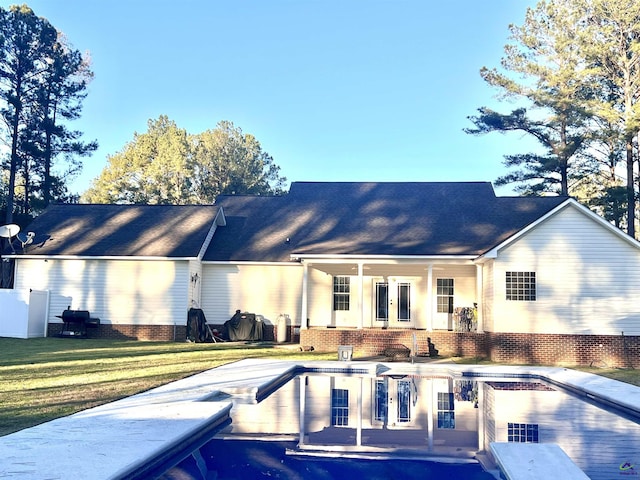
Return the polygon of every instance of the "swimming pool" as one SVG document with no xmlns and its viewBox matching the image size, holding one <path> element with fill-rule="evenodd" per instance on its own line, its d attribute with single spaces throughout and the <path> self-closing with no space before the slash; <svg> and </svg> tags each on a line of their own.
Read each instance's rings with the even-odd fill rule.
<svg viewBox="0 0 640 480">
<path fill-rule="evenodd" d="M 636 417 L 624 414 L 585 396 L 580 396 L 557 385 L 527 376 L 477 376 L 464 372 L 449 374 L 443 372 L 417 375 L 392 371 L 386 373 L 352 370 L 346 373 L 308 369 L 299 373 L 274 390 L 268 388 L 258 400 L 251 396 L 233 398 L 230 423 L 218 430 L 196 455 L 200 460 L 199 469 L 214 478 L 249 478 L 252 474 L 285 478 L 331 478 L 331 468 L 356 475 L 360 468 L 366 470 L 370 478 L 394 478 L 388 469 L 398 468 L 404 479 L 423 478 L 430 472 L 437 478 L 494 478 L 479 465 L 496 474 L 489 452 L 491 442 L 557 443 L 590 478 L 606 480 L 635 472 L 633 465 L 640 462 L 640 426 Z"/>
<path fill-rule="evenodd" d="M 283 457 L 262 456 L 274 477 L 289 478 L 279 468 L 295 460 L 300 465 L 322 465 L 323 458 L 336 459 L 367 456 L 399 466 L 401 461 L 428 458 L 431 462 L 420 465 L 424 472 L 433 464 L 467 462 L 476 468 L 483 452 L 492 447 L 541 447 L 545 451 L 559 443 L 592 478 L 617 478 L 636 474 L 640 463 L 637 420 L 640 416 L 640 387 L 565 368 L 441 363 L 304 361 L 247 359 L 208 370 L 142 393 L 0 437 L 0 477 L 25 480 L 80 478 L 87 480 L 155 478 L 170 473 L 177 465 L 194 470 L 193 478 L 213 478 L 218 472 L 213 461 L 219 461 L 226 467 L 239 460 L 213 442 L 247 451 L 254 442 L 281 448 Z M 538 439 L 539 444 L 506 443 L 511 433 L 511 440 Z M 383 462 L 372 467 L 359 462 L 375 474 L 382 470 Z M 462 443 L 454 448 L 453 436 Z"/>
</svg>

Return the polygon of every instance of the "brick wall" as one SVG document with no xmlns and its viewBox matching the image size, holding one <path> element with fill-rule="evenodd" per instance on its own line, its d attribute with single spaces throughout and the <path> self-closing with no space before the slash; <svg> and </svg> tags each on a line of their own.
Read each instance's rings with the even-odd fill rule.
<svg viewBox="0 0 640 480">
<path fill-rule="evenodd" d="M 180 325 L 176 326 L 166 325 L 163 326 L 141 325 L 100 324 L 97 328 L 87 328 L 87 334 L 89 338 L 98 338 L 121 339 L 153 341 L 178 341 L 182 342 L 186 341 L 186 325 Z M 263 324 L 263 340 L 268 341 L 275 341 L 275 328 L 273 325 Z M 53 337 L 59 335 L 63 328 L 63 323 L 49 323 L 48 328 L 48 336 Z M 287 341 L 298 342 L 299 336 L 293 334 L 293 327 L 288 326 L 287 337 Z M 217 325 L 209 324 L 210 328 L 219 332 L 224 332 L 224 325 Z"/>
<path fill-rule="evenodd" d="M 413 333 L 417 335 L 418 353 L 428 352 L 428 341 L 438 350 L 440 355 L 452 356 L 487 358 L 496 362 L 507 363 L 558 365 L 588 365 L 619 368 L 640 367 L 640 336 L 574 335 L 491 333 L 464 333 L 441 331 L 432 332 L 398 329 L 367 329 L 363 330 L 347 329 L 312 329 L 301 330 L 300 346 L 313 346 L 316 351 L 337 352 L 338 345 L 350 345 L 354 347 L 354 357 L 367 357 L 381 355 L 385 347 L 398 342 L 412 349 Z"/>
<path fill-rule="evenodd" d="M 640 337 L 636 336 L 600 335 L 569 335 L 535 334 L 491 333 L 486 333 L 487 341 L 487 357 L 496 362 L 513 363 L 544 364 L 589 365 L 606 367 L 625 368 L 636 367 L 640 366 Z"/>
</svg>

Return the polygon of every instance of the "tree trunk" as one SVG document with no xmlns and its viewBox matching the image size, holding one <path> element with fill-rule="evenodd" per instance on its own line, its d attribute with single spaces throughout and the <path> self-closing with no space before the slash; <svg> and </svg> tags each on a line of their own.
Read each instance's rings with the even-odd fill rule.
<svg viewBox="0 0 640 480">
<path fill-rule="evenodd" d="M 628 139 L 626 143 L 627 182 L 627 234 L 635 239 L 635 193 L 634 170 L 634 165 L 633 144 L 632 139 Z"/>
</svg>

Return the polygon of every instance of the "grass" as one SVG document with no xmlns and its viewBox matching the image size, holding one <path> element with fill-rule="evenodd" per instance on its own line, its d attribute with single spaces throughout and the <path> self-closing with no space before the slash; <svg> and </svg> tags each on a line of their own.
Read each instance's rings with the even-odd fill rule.
<svg viewBox="0 0 640 480">
<path fill-rule="evenodd" d="M 336 353 L 301 352 L 293 349 L 274 348 L 268 345 L 219 344 L 124 341 L 120 340 L 41 338 L 25 340 L 20 339 L 0 338 L 0 436 L 101 404 L 113 401 L 224 364 L 247 358 L 301 359 L 310 360 L 333 360 L 337 358 Z M 640 386 L 640 370 L 580 368 L 578 369 Z M 478 359 L 452 358 L 457 363 L 491 363 Z"/>
<path fill-rule="evenodd" d="M 227 363 L 249 358 L 306 359 L 336 359 L 336 353 L 301 352 L 296 350 L 257 345 L 123 341 L 119 340 L 42 338 L 24 340 L 20 339 L 0 338 L 0 436 L 4 435 L 91 407 L 116 400 Z"/>
</svg>

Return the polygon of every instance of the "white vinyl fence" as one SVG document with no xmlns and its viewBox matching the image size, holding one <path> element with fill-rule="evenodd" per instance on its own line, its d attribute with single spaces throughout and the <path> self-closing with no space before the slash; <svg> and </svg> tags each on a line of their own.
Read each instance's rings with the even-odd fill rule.
<svg viewBox="0 0 640 480">
<path fill-rule="evenodd" d="M 25 338 L 45 337 L 47 334 L 47 325 L 49 302 L 49 291 L 26 290 L 0 289 L 0 337 Z"/>
</svg>

